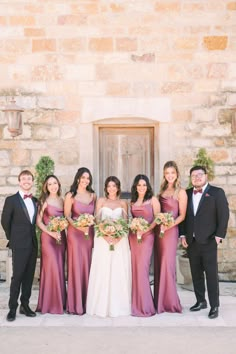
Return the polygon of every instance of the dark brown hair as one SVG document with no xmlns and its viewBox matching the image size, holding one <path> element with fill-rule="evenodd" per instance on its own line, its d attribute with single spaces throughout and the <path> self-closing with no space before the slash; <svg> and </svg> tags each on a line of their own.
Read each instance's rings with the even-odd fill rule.
<svg viewBox="0 0 236 354">
<path fill-rule="evenodd" d="M 21 177 L 21 176 L 26 175 L 33 177 L 32 178 L 33 181 L 34 179 L 34 177 L 31 171 L 27 170 L 23 170 L 23 172 L 22 170 L 18 176 L 18 181 L 20 181 Z"/>
<path fill-rule="evenodd" d="M 72 184 L 70 188 L 70 192 L 71 192 L 73 198 L 76 195 L 79 183 L 81 178 L 84 173 L 88 173 L 90 182 L 86 188 L 86 190 L 90 192 L 90 193 L 94 193 L 94 190 L 92 188 L 92 182 L 93 182 L 91 173 L 89 169 L 85 167 L 80 167 L 82 168 L 79 168 L 74 178 L 73 184 Z"/>
<path fill-rule="evenodd" d="M 107 189 L 109 182 L 114 182 L 118 190 L 117 191 L 117 197 L 119 197 L 121 193 L 121 187 L 120 180 L 115 176 L 110 176 L 105 180 L 104 193 L 105 191 L 105 195 L 108 199 L 109 193 L 108 195 Z"/>
<path fill-rule="evenodd" d="M 144 202 L 151 199 L 153 196 L 153 191 L 149 180 L 147 176 L 142 174 L 138 174 L 134 179 L 131 189 L 131 203 L 135 203 L 137 201 L 138 197 L 137 186 L 140 180 L 144 180 L 146 182 L 147 190 L 143 199 L 143 203 Z"/>
<path fill-rule="evenodd" d="M 202 170 L 206 175 L 207 173 L 207 171 L 205 167 L 204 166 L 196 165 L 198 166 L 193 166 L 190 170 L 190 177 L 192 173 L 192 172 L 198 170 Z"/>
</svg>

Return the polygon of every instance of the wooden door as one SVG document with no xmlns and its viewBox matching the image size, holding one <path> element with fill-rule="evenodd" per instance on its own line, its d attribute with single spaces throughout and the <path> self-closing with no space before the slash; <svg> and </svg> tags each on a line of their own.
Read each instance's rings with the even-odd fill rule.
<svg viewBox="0 0 236 354">
<path fill-rule="evenodd" d="M 137 174 L 145 174 L 150 178 L 151 185 L 153 185 L 154 173 L 154 150 L 154 145 L 153 141 L 154 137 L 154 128 L 150 127 L 130 127 L 126 128 L 120 127 L 101 127 L 99 130 L 99 174 L 100 195 L 103 195 L 104 182 L 107 177 L 111 175 L 117 176 L 121 180 L 122 196 L 124 198 L 129 198 L 131 186 L 134 178 Z"/>
</svg>

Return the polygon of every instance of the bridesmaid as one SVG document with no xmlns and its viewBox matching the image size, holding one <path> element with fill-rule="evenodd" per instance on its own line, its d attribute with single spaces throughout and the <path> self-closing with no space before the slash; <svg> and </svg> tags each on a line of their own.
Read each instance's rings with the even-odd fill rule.
<svg viewBox="0 0 236 354">
<path fill-rule="evenodd" d="M 135 316 L 146 317 L 154 315 L 156 312 L 151 291 L 149 279 L 149 273 L 154 240 L 154 232 L 153 230 L 156 225 L 153 221 L 155 216 L 160 210 L 160 205 L 158 199 L 153 196 L 153 192 L 149 180 L 147 176 L 140 174 L 135 177 L 131 190 L 131 211 L 132 217 L 142 217 L 147 220 L 150 225 L 149 229 L 145 232 L 142 233 L 142 242 L 140 245 L 137 241 L 137 235 L 131 232 L 130 233 L 129 238 L 131 250 L 132 274 L 132 315 Z"/>
<path fill-rule="evenodd" d="M 61 196 L 61 185 L 58 179 L 55 175 L 48 175 L 43 184 L 41 195 L 39 199 L 39 209 L 37 217 L 37 226 L 42 230 L 41 237 L 41 262 L 40 275 L 39 296 L 36 312 L 56 314 L 63 314 L 65 309 L 66 301 L 65 269 L 64 271 L 65 261 L 66 239 L 65 231 L 61 232 L 51 232 L 47 230 L 47 226 L 52 216 L 63 216 L 63 200 Z"/>
<path fill-rule="evenodd" d="M 176 287 L 176 252 L 178 241 L 178 224 L 184 220 L 186 212 L 187 202 L 187 195 L 185 190 L 180 187 L 180 176 L 177 164 L 173 161 L 169 161 L 165 163 L 163 171 L 163 180 L 160 189 L 159 199 L 161 206 L 161 212 L 171 212 L 175 220 L 173 225 L 169 227 L 160 226 L 164 232 L 164 238 L 157 237 L 157 241 L 155 247 L 154 288 L 154 301 L 157 309 L 157 313 L 168 312 L 174 312 L 181 313 L 182 309 Z"/>
<path fill-rule="evenodd" d="M 86 312 L 87 291 L 90 268 L 94 234 L 93 227 L 75 227 L 73 224 L 73 219 L 77 218 L 80 214 L 88 213 L 93 215 L 94 213 L 96 197 L 92 188 L 92 178 L 90 170 L 84 167 L 83 167 L 78 169 L 73 182 L 68 193 L 66 194 L 64 208 L 64 212 L 69 222 L 68 233 L 68 283 L 67 292 L 68 292 L 66 309 L 68 313 L 81 315 Z M 89 239 L 84 238 L 87 231 L 89 235 Z"/>
</svg>

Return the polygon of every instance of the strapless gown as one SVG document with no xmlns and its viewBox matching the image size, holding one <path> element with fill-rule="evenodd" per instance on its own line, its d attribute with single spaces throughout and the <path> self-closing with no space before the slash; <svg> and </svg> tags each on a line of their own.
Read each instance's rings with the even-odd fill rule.
<svg viewBox="0 0 236 354">
<path fill-rule="evenodd" d="M 115 246 L 115 251 L 109 251 L 109 245 L 103 237 L 96 237 L 95 234 L 94 243 L 94 250 L 91 267 L 88 290 L 87 303 L 87 314 L 92 315 L 96 315 L 102 317 L 113 317 L 130 315 L 131 311 L 131 264 L 130 251 L 128 237 L 123 237 Z M 109 218 L 116 219 L 122 217 L 123 209 L 121 208 L 111 209 L 107 207 L 103 207 L 101 210 L 101 219 Z"/>
<path fill-rule="evenodd" d="M 154 283 L 154 301 L 157 309 L 157 313 L 168 312 L 175 312 L 179 313 L 182 312 L 182 308 L 180 302 L 177 292 L 176 283 L 176 253 L 178 241 L 178 226 L 175 226 L 170 229 L 166 231 L 163 238 L 160 238 L 158 233 L 156 240 L 155 250 Z M 179 203 L 177 199 L 170 197 L 167 198 L 160 196 L 161 212 L 172 212 L 175 219 L 178 215 L 179 207 Z"/>
<path fill-rule="evenodd" d="M 89 229 L 89 240 L 86 240 L 83 232 L 70 225 L 69 224 L 68 231 L 67 241 L 68 245 L 68 276 L 67 299 L 67 304 L 66 308 L 68 313 L 83 315 L 86 311 L 87 291 L 90 268 L 94 234 L 94 229 L 92 225 Z M 72 207 L 72 218 L 77 218 L 81 214 L 88 213 L 94 215 L 94 199 L 89 204 L 85 204 L 75 200 Z"/>
<path fill-rule="evenodd" d="M 55 239 L 53 238 L 45 232 L 41 232 L 41 254 L 40 277 L 39 294 L 37 307 L 36 311 L 42 313 L 63 314 L 64 312 L 66 301 L 65 264 L 66 239 L 65 230 L 61 234 L 61 244 L 57 244 Z M 44 211 L 43 217 L 43 221 L 46 226 L 49 222 L 51 216 L 63 216 L 63 211 L 52 205 L 47 205 Z"/>
<path fill-rule="evenodd" d="M 137 241 L 137 234 L 130 232 L 129 238 L 131 250 L 132 270 L 132 315 L 134 316 L 147 317 L 156 314 L 150 285 L 149 276 L 151 257 L 153 248 L 154 240 L 154 234 L 153 230 L 144 234 L 142 238 L 142 243 L 139 244 Z M 154 218 L 153 209 L 151 203 L 146 203 L 140 206 L 132 205 L 131 208 L 131 213 L 133 217 L 142 217 L 150 223 L 152 222 Z"/>
</svg>

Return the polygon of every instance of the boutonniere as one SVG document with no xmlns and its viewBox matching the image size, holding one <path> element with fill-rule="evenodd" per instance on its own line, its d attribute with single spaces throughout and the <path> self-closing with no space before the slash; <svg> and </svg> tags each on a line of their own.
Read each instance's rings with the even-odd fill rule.
<svg viewBox="0 0 236 354">
<path fill-rule="evenodd" d="M 207 193 L 206 192 L 205 197 L 209 197 L 211 196 Z"/>
</svg>

